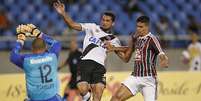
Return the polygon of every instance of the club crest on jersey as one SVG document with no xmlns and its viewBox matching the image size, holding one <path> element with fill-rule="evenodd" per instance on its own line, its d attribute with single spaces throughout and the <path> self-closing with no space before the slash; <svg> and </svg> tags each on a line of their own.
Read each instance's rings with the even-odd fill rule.
<svg viewBox="0 0 201 101">
<path fill-rule="evenodd" d="M 136 46 L 137 48 L 142 49 L 144 46 L 146 42 L 146 39 L 138 39 Z"/>
</svg>

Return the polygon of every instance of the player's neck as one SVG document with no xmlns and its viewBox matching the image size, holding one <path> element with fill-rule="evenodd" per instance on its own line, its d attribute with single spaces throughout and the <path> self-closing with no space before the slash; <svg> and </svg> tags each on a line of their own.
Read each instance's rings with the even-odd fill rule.
<svg viewBox="0 0 201 101">
<path fill-rule="evenodd" d="M 32 50 L 32 53 L 36 54 L 40 54 L 46 51 L 44 50 Z"/>
<path fill-rule="evenodd" d="M 111 28 L 107 29 L 105 29 L 102 27 L 100 27 L 101 29 L 102 30 L 107 33 L 112 33 L 112 32 Z"/>
<path fill-rule="evenodd" d="M 74 48 L 70 49 L 71 52 L 74 52 L 78 49 L 76 48 L 72 49 Z"/>
<path fill-rule="evenodd" d="M 196 44 L 198 42 L 196 41 L 192 41 L 192 44 Z"/>
<path fill-rule="evenodd" d="M 144 34 L 141 36 L 143 37 L 149 34 L 149 31 Z"/>
</svg>

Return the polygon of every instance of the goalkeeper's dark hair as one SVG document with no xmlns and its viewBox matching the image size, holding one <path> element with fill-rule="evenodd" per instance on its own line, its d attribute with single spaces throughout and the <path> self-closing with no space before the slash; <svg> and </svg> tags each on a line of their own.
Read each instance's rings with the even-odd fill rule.
<svg viewBox="0 0 201 101">
<path fill-rule="evenodd" d="M 144 24 L 149 25 L 150 21 L 149 17 L 147 16 L 141 16 L 137 18 L 136 22 L 146 23 Z"/>
<path fill-rule="evenodd" d="M 113 22 L 115 22 L 116 17 L 114 13 L 111 11 L 106 11 L 102 13 L 102 17 L 103 15 L 110 16 L 111 17 Z"/>
<path fill-rule="evenodd" d="M 32 45 L 32 49 L 35 50 L 41 50 L 46 49 L 46 44 L 44 40 L 40 38 L 37 38 L 33 40 Z"/>
</svg>

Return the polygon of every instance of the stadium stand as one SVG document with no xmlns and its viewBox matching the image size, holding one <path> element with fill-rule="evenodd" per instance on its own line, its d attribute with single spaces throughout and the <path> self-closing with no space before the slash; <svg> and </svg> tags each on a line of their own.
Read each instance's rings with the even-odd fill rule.
<svg viewBox="0 0 201 101">
<path fill-rule="evenodd" d="M 170 42 L 170 47 L 184 47 L 183 41 L 175 41 L 175 36 L 177 40 L 178 39 L 183 40 L 188 33 L 187 30 L 188 24 L 190 23 L 188 17 L 190 15 L 194 17 L 199 24 L 201 21 L 201 6 L 199 5 L 201 2 L 200 0 L 136 0 L 136 5 L 140 11 L 132 11 L 131 17 L 124 9 L 121 5 L 129 4 L 130 0 L 123 0 L 125 1 L 119 0 L 84 0 L 81 2 L 76 2 L 68 4 L 66 9 L 70 14 L 75 21 L 82 22 L 88 21 L 90 22 L 94 22 L 98 23 L 101 12 L 105 10 L 111 10 L 115 12 L 117 17 L 116 25 L 114 29 L 118 35 L 129 35 L 129 33 L 134 31 L 135 25 L 135 19 L 139 16 L 144 14 L 150 16 L 152 20 L 152 32 L 155 33 L 157 32 L 157 24 L 156 23 L 160 21 L 160 16 L 166 16 L 170 25 L 169 29 L 174 38 L 170 37 L 165 37 L 164 41 L 165 40 L 174 40 Z M 8 19 L 12 22 L 12 27 L 8 30 L 1 29 L 1 36 L 13 36 L 15 33 L 15 28 L 17 24 L 24 23 L 31 23 L 35 24 L 40 27 L 41 30 L 45 30 L 47 34 L 48 33 L 55 32 L 54 35 L 58 35 L 58 36 L 62 35 L 67 26 L 65 24 L 59 16 L 55 11 L 51 5 L 49 5 L 42 0 L 0 0 L 0 10 L 6 11 Z M 4 45 L 0 45 L 0 49 L 10 49 L 11 44 L 8 47 Z M 51 20 L 53 31 L 49 31 L 48 24 Z M 4 42 L 8 43 L 12 43 L 12 40 L 5 41 L 1 41 L 0 44 L 4 44 Z M 167 32 L 158 33 L 159 36 L 165 33 Z M 170 35 L 165 35 L 168 36 Z"/>
</svg>

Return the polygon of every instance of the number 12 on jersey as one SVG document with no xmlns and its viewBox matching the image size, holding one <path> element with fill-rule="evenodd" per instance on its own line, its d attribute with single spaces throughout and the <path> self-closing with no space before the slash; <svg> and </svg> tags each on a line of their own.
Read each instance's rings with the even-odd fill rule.
<svg viewBox="0 0 201 101">
<path fill-rule="evenodd" d="M 50 78 L 47 77 L 50 75 L 51 71 L 51 66 L 47 64 L 48 65 L 41 66 L 39 67 L 41 79 L 42 84 L 43 83 L 48 83 L 54 81 Z"/>
</svg>

